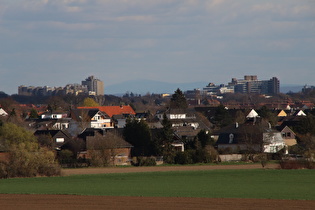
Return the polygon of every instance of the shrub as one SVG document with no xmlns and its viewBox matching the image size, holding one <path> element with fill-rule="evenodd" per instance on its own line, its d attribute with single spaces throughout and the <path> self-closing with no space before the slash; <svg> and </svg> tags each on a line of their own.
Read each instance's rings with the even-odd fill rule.
<svg viewBox="0 0 315 210">
<path fill-rule="evenodd" d="M 75 161 L 75 159 L 72 151 L 65 149 L 67 150 L 62 150 L 58 152 L 58 160 L 60 164 L 64 167 L 74 167 L 76 159 Z"/>
<path fill-rule="evenodd" d="M 110 154 L 105 150 L 91 150 L 90 152 L 89 150 L 90 158 L 89 160 L 91 165 L 95 167 L 102 167 L 110 165 Z"/>
<path fill-rule="evenodd" d="M 55 157 L 53 152 L 45 148 L 38 148 L 38 144 L 33 142 L 34 143 L 30 142 L 26 143 L 22 143 L 11 145 L 7 162 L 1 164 L 0 170 L 0 174 L 1 178 L 22 177 L 33 177 L 39 175 L 43 176 L 47 176 L 60 175 L 60 167 L 55 161 Z"/>
<path fill-rule="evenodd" d="M 177 164 L 190 164 L 194 163 L 193 156 L 195 155 L 190 151 L 186 151 L 182 152 L 177 152 L 174 159 L 176 165 Z"/>
<path fill-rule="evenodd" d="M 0 179 L 5 178 L 7 178 L 8 174 L 7 173 L 6 167 L 7 169 L 7 164 L 4 162 L 0 162 Z"/>
<path fill-rule="evenodd" d="M 281 169 L 315 169 L 315 163 L 310 161 L 304 160 L 282 160 L 281 162 L 280 160 L 280 165 Z"/>
<path fill-rule="evenodd" d="M 137 164 L 135 165 L 140 166 L 155 166 L 156 164 L 156 159 L 153 157 L 137 157 Z"/>
</svg>

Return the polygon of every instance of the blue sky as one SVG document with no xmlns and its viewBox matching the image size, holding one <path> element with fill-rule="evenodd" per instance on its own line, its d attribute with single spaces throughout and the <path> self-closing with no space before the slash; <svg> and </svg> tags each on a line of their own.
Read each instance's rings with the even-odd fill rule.
<svg viewBox="0 0 315 210">
<path fill-rule="evenodd" d="M 177 83 L 202 81 L 227 84 L 232 77 L 241 78 L 245 75 L 257 75 L 260 80 L 269 79 L 274 76 L 278 77 L 282 84 L 304 84 L 315 85 L 315 0 L 309 0 L 153 0 L 0 0 L 0 90 L 10 94 L 17 93 L 18 85 L 49 86 L 64 86 L 70 83 L 79 83 L 91 74 L 105 82 L 105 87 L 128 80 L 143 79 Z"/>
</svg>

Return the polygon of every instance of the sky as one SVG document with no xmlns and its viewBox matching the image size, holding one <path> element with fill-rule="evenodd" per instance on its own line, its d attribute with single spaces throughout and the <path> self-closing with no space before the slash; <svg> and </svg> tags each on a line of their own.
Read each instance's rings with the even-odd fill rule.
<svg viewBox="0 0 315 210">
<path fill-rule="evenodd" d="M 205 81 L 205 86 L 210 82 L 217 84 L 227 84 L 233 78 L 242 79 L 244 75 L 257 75 L 259 80 L 266 80 L 277 76 L 282 84 L 302 84 L 315 85 L 315 0 L 162 0 L 0 0 L 0 90 L 8 94 L 17 93 L 18 85 L 37 86 L 64 86 L 68 84 L 78 83 L 92 75 L 104 82 L 106 95 L 106 86 L 132 80 L 145 79 L 164 82 L 177 83 Z"/>
</svg>

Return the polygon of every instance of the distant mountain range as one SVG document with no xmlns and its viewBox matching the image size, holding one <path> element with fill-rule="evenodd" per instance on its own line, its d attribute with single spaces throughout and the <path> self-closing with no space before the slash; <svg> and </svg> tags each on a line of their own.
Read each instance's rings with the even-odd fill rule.
<svg viewBox="0 0 315 210">
<path fill-rule="evenodd" d="M 183 91 L 191 90 L 200 88 L 201 89 L 207 85 L 209 84 L 207 82 L 203 82 L 181 83 L 171 83 L 149 80 L 131 80 L 125 82 L 112 85 L 108 86 L 105 86 L 105 94 L 120 95 L 122 95 L 126 93 L 126 92 L 143 95 L 149 93 L 151 94 L 154 93 L 158 94 L 163 93 L 174 93 L 174 91 L 178 88 L 182 90 Z"/>
<path fill-rule="evenodd" d="M 287 93 L 292 92 L 296 93 L 297 92 L 301 92 L 303 87 L 305 86 L 303 85 L 293 85 L 283 84 L 285 85 L 281 85 L 280 88 L 280 92 L 283 93 Z"/>
<path fill-rule="evenodd" d="M 202 81 L 198 82 L 186 83 L 170 83 L 151 80 L 131 80 L 124 82 L 107 86 L 105 86 L 105 94 L 108 94 L 120 96 L 128 92 L 131 93 L 144 95 L 148 93 L 152 94 L 153 93 L 159 94 L 164 93 L 168 93 L 172 94 L 178 88 L 184 91 L 197 89 L 201 89 L 207 85 L 208 85 L 208 82 L 204 82 Z M 301 85 L 291 85 L 283 84 L 280 88 L 280 92 L 283 93 L 294 92 L 298 92 L 302 90 L 303 86 Z"/>
</svg>

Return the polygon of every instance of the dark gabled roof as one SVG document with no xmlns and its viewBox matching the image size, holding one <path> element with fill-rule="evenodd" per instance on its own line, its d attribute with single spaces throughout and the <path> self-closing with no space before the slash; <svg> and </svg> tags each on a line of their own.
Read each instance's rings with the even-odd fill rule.
<svg viewBox="0 0 315 210">
<path fill-rule="evenodd" d="M 216 143 L 217 145 L 220 144 L 233 144 L 244 143 L 247 139 L 251 139 L 253 144 L 257 144 L 262 142 L 263 138 L 263 133 L 266 132 L 272 133 L 277 131 L 270 129 L 268 124 L 264 123 L 259 123 L 261 124 L 232 124 L 223 128 L 219 131 L 218 130 L 219 136 L 219 137 Z"/>
<path fill-rule="evenodd" d="M 136 113 L 135 117 L 140 119 L 145 118 L 146 118 L 150 115 L 148 113 L 144 112 L 142 113 Z"/>
<path fill-rule="evenodd" d="M 278 123 L 280 126 L 284 126 L 293 127 L 298 125 L 301 120 L 305 118 L 305 116 L 288 116 L 290 117 L 285 117 L 280 119 L 280 121 L 278 121 Z"/>
<path fill-rule="evenodd" d="M 39 115 L 48 115 L 61 114 L 65 116 L 69 116 L 67 115 L 69 114 L 63 111 L 57 111 L 49 112 L 51 111 L 46 111 L 44 112 L 43 112 Z"/>
<path fill-rule="evenodd" d="M 67 131 L 59 130 L 36 130 L 34 134 L 35 136 L 44 135 L 51 135 L 49 136 L 53 137 L 58 134 L 60 133 L 67 137 L 67 138 L 71 138 L 71 136 Z"/>
<path fill-rule="evenodd" d="M 97 134 L 94 136 L 88 136 L 86 140 L 86 148 L 89 149 L 98 149 L 98 145 L 102 145 L 102 143 L 106 143 L 107 142 L 110 144 L 106 146 L 109 146 L 108 149 L 113 148 L 129 148 L 133 147 L 131 144 L 126 141 L 121 137 L 115 133 L 109 131 L 104 135 Z M 110 136 L 114 137 L 115 138 L 110 138 Z"/>
<path fill-rule="evenodd" d="M 170 119 L 168 120 L 172 123 L 198 123 L 198 120 L 194 119 Z"/>
<path fill-rule="evenodd" d="M 283 124 L 281 125 L 276 127 L 276 129 L 280 132 L 281 132 L 286 129 L 295 134 L 295 132 L 288 126 Z"/>
<path fill-rule="evenodd" d="M 103 135 L 101 136 L 105 135 L 106 131 L 107 130 L 96 128 L 85 128 L 87 129 L 83 129 L 85 130 L 81 132 L 78 136 L 78 138 L 80 138 L 84 140 L 86 140 L 87 137 L 90 136 Z"/>
<path fill-rule="evenodd" d="M 186 114 L 187 112 L 187 110 L 183 109 L 169 109 L 168 111 L 167 109 L 167 114 Z"/>
<path fill-rule="evenodd" d="M 111 117 L 115 120 L 121 119 L 125 119 L 133 117 L 133 115 L 127 114 L 120 114 L 118 115 L 114 115 Z"/>
<path fill-rule="evenodd" d="M 39 130 L 35 131 L 34 135 L 37 135 L 35 136 L 40 135 L 49 135 L 53 137 L 54 136 L 61 131 L 59 130 Z"/>
<path fill-rule="evenodd" d="M 208 119 L 212 119 L 215 116 L 218 109 L 218 107 L 195 107 L 195 109 L 196 111 L 204 114 Z M 238 112 L 242 112 L 246 118 L 247 114 L 248 115 L 251 110 L 252 109 L 226 109 L 227 112 L 232 119 L 235 118 Z"/>
<path fill-rule="evenodd" d="M 172 128 L 177 135 L 181 137 L 185 136 L 188 137 L 193 137 L 197 136 L 197 135 L 200 131 L 202 129 L 195 129 L 194 127 L 190 126 L 182 126 L 180 127 L 174 127 Z"/>
</svg>

